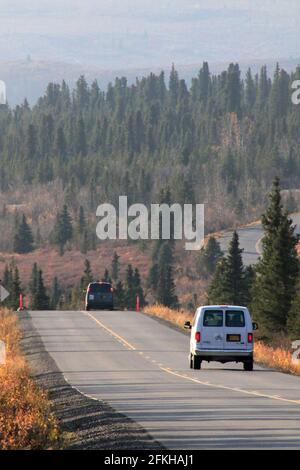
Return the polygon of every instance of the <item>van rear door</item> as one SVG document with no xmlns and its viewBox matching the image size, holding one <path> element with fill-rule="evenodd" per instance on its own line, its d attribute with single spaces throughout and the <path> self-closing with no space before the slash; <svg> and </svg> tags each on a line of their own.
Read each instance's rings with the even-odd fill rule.
<svg viewBox="0 0 300 470">
<path fill-rule="evenodd" d="M 224 334 L 223 330 L 224 320 L 224 311 L 221 309 L 206 309 L 203 313 L 203 317 L 201 329 L 201 348 L 206 349 L 222 350 L 224 346 Z"/>
<path fill-rule="evenodd" d="M 112 300 L 112 289 L 111 284 L 107 283 L 92 283 L 89 290 L 90 296 L 89 295 L 90 300 L 92 300 L 96 303 L 98 303 L 107 302 Z"/>
<path fill-rule="evenodd" d="M 242 350 L 246 349 L 247 345 L 247 333 L 245 313 L 243 310 L 233 309 L 225 309 L 224 330 L 224 348 L 230 350 Z"/>
</svg>

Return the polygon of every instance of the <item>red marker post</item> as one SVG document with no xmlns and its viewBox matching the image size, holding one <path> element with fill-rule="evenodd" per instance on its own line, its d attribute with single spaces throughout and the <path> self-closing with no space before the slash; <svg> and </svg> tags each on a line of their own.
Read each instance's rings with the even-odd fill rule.
<svg viewBox="0 0 300 470">
<path fill-rule="evenodd" d="M 19 310 L 22 311 L 23 309 L 23 298 L 22 294 L 20 294 L 19 303 Z"/>
<path fill-rule="evenodd" d="M 136 311 L 139 312 L 140 312 L 140 298 L 138 294 L 136 297 Z"/>
</svg>

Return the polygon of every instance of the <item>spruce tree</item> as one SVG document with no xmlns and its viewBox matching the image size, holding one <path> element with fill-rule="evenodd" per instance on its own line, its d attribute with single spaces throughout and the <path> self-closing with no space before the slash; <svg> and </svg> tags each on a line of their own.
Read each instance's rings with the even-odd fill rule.
<svg viewBox="0 0 300 470">
<path fill-rule="evenodd" d="M 147 279 L 147 287 L 149 288 L 155 293 L 157 289 L 158 277 L 158 265 L 155 261 L 150 268 Z"/>
<path fill-rule="evenodd" d="M 131 264 L 130 263 L 127 267 L 125 281 L 125 304 L 128 309 L 134 309 L 136 304 L 135 294 L 134 283 L 134 272 Z"/>
<path fill-rule="evenodd" d="M 285 330 L 287 325 L 287 320 L 291 307 L 292 301 L 295 295 L 295 287 L 299 269 L 299 262 L 297 258 L 296 248 L 297 240 L 294 233 L 295 228 L 292 224 L 292 220 L 288 216 L 287 212 L 283 210 L 280 191 L 280 183 L 277 177 L 273 184 L 272 190 L 269 196 L 269 205 L 265 213 L 262 217 L 262 223 L 264 231 L 264 235 L 262 241 L 262 255 L 257 267 L 257 273 L 256 280 L 253 291 L 253 296 L 252 309 L 258 321 L 260 321 L 266 334 L 270 336 L 275 332 Z"/>
<path fill-rule="evenodd" d="M 108 282 L 110 283 L 112 282 L 110 277 L 108 269 L 105 269 L 104 274 L 102 278 L 103 283 L 104 282 Z"/>
<path fill-rule="evenodd" d="M 59 246 L 60 254 L 63 255 L 64 251 L 64 247 L 67 242 L 72 239 L 73 233 L 72 220 L 70 216 L 66 205 L 64 205 L 62 212 L 58 213 L 56 218 L 56 222 L 54 228 L 52 236 L 53 242 Z"/>
<path fill-rule="evenodd" d="M 126 300 L 125 296 L 125 292 L 124 287 L 122 281 L 119 280 L 114 291 L 114 300 L 115 304 L 118 308 L 123 309 L 125 306 Z"/>
<path fill-rule="evenodd" d="M 115 252 L 114 252 L 111 269 L 112 277 L 113 280 L 116 281 L 119 279 L 119 260 L 120 256 Z"/>
<path fill-rule="evenodd" d="M 86 254 L 88 251 L 90 247 L 89 238 L 87 230 L 85 230 L 81 238 L 80 247 L 80 251 L 82 254 Z"/>
<path fill-rule="evenodd" d="M 138 268 L 135 268 L 133 277 L 133 281 L 135 297 L 138 296 L 139 296 L 140 305 L 142 308 L 145 304 L 145 298 L 144 293 L 141 282 L 140 274 Z"/>
<path fill-rule="evenodd" d="M 245 104 L 248 112 L 252 113 L 253 111 L 254 106 L 256 98 L 256 90 L 254 81 L 252 77 L 251 69 L 249 68 L 247 71 L 246 75 L 245 84 Z"/>
<path fill-rule="evenodd" d="M 85 259 L 84 266 L 84 273 L 81 279 L 81 280 L 80 284 L 82 289 L 85 289 L 88 285 L 90 283 L 93 281 L 93 275 L 90 261 L 87 259 Z"/>
<path fill-rule="evenodd" d="M 175 291 L 175 287 L 173 269 L 173 253 L 171 245 L 167 241 L 161 245 L 158 256 L 157 271 L 157 288 L 155 293 L 157 302 L 163 305 L 170 307 L 176 308 L 178 305 L 178 300 Z"/>
<path fill-rule="evenodd" d="M 243 250 L 239 246 L 239 238 L 237 233 L 235 230 L 229 246 L 228 257 L 224 258 L 218 263 L 217 268 L 208 293 L 209 301 L 212 304 L 219 304 L 221 303 L 246 306 L 249 302 L 250 292 L 250 282 L 252 282 L 251 274 L 252 270 L 246 270 L 243 264 L 242 255 Z"/>
<path fill-rule="evenodd" d="M 30 301 L 31 309 L 35 310 L 36 308 L 37 310 L 36 301 L 37 288 L 38 280 L 38 268 L 37 263 L 34 263 L 32 270 L 31 276 L 29 284 L 30 297 Z"/>
<path fill-rule="evenodd" d="M 202 277 L 206 278 L 210 276 L 215 272 L 217 264 L 223 255 L 219 242 L 215 238 L 211 236 L 208 241 L 206 247 L 202 247 L 198 256 L 196 263 L 196 267 L 198 274 Z"/>
<path fill-rule="evenodd" d="M 13 248 L 16 253 L 28 253 L 32 251 L 33 251 L 33 237 L 31 229 L 26 220 L 26 218 L 24 214 L 23 215 L 20 223 L 17 223 L 16 232 L 14 236 Z"/>
<path fill-rule="evenodd" d="M 236 305 L 243 304 L 245 301 L 247 287 L 245 283 L 245 271 L 243 263 L 242 256 L 243 249 L 240 249 L 239 244 L 239 239 L 238 235 L 235 230 L 229 247 L 227 260 L 228 262 L 228 272 L 231 282 L 231 292 L 232 298 L 231 302 Z"/>
<path fill-rule="evenodd" d="M 37 281 L 36 290 L 34 300 L 34 308 L 37 310 L 48 310 L 50 306 L 50 303 L 49 298 L 46 292 L 46 287 L 45 289 L 43 278 L 43 274 L 41 269 L 38 270 Z"/>
<path fill-rule="evenodd" d="M 9 293 L 9 297 L 4 301 L 3 305 L 13 309 L 17 309 L 19 305 L 19 300 L 21 292 L 21 284 L 18 267 L 13 262 L 9 265 L 10 266 L 6 265 L 3 273 L 3 279 L 2 284 Z"/>
<path fill-rule="evenodd" d="M 5 268 L 3 274 L 3 284 L 5 288 L 9 291 L 10 291 L 12 282 L 11 273 L 11 272 L 8 265 L 6 263 Z"/>
<path fill-rule="evenodd" d="M 16 265 L 13 272 L 12 286 L 11 293 L 10 291 L 11 299 L 11 304 L 12 308 L 17 309 L 19 305 L 20 300 L 21 288 L 21 284 L 18 267 Z"/>
<path fill-rule="evenodd" d="M 86 220 L 84 210 L 82 206 L 80 206 L 78 215 L 77 224 L 77 232 L 81 235 L 83 234 L 86 228 Z"/>
<path fill-rule="evenodd" d="M 81 115 L 80 117 L 77 125 L 76 140 L 76 151 L 77 153 L 83 155 L 81 156 L 85 156 L 87 152 L 87 145 L 85 127 L 84 121 Z"/>
<path fill-rule="evenodd" d="M 208 294 L 208 300 L 209 304 L 231 304 L 231 288 L 229 275 L 228 260 L 225 258 L 221 258 L 217 264 L 216 270 L 213 278 L 209 287 Z"/>
<path fill-rule="evenodd" d="M 58 278 L 55 276 L 53 280 L 51 291 L 50 302 L 50 308 L 55 311 L 59 303 L 61 295 L 61 287 L 60 289 Z"/>
</svg>

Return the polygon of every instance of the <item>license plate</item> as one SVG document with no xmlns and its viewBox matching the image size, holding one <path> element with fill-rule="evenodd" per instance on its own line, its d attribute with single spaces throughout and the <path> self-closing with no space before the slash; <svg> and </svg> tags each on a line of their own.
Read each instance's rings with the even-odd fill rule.
<svg viewBox="0 0 300 470">
<path fill-rule="evenodd" d="M 241 339 L 240 335 L 234 334 L 230 334 L 228 335 L 227 336 L 227 341 L 230 342 L 240 342 L 240 337 Z"/>
<path fill-rule="evenodd" d="M 94 295 L 92 294 L 90 294 L 89 297 L 90 300 L 94 300 Z"/>
</svg>

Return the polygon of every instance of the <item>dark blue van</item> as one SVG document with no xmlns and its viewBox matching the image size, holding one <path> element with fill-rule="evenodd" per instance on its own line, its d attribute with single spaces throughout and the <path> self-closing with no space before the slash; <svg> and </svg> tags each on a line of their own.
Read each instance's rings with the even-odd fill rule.
<svg viewBox="0 0 300 470">
<path fill-rule="evenodd" d="M 113 297 L 113 288 L 111 284 L 107 282 L 93 282 L 88 285 L 86 294 L 85 305 L 85 310 L 89 311 L 93 309 L 106 309 L 113 310 L 114 306 Z"/>
</svg>

